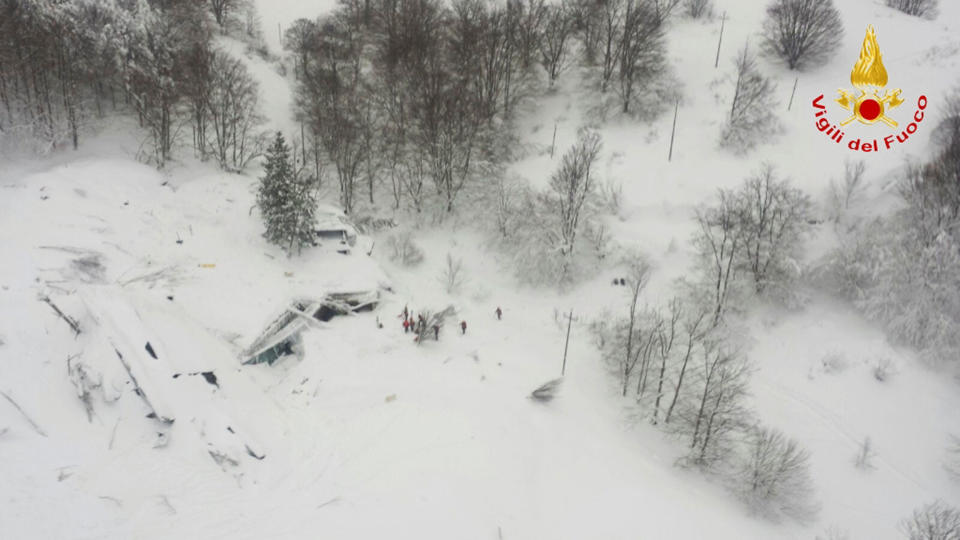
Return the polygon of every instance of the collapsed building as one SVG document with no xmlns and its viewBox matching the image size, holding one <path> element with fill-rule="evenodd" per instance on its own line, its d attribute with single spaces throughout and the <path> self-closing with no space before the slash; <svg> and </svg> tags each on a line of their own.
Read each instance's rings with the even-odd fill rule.
<svg viewBox="0 0 960 540">
<path fill-rule="evenodd" d="M 246 365 L 266 363 L 271 365 L 285 356 L 293 356 L 302 357 L 302 347 L 301 332 L 311 327 L 324 327 L 325 323 L 336 317 L 375 309 L 379 299 L 378 291 L 337 293 L 327 295 L 320 299 L 294 299 L 273 319 L 253 342 L 241 354 L 241 361 Z"/>
</svg>

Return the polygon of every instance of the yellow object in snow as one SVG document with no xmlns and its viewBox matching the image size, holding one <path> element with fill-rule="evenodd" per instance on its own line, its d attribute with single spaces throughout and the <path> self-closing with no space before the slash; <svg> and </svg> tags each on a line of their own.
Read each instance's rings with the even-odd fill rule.
<svg viewBox="0 0 960 540">
<path fill-rule="evenodd" d="M 217 265 L 213 263 L 204 263 L 197 265 L 202 268 L 213 268 Z"/>
</svg>

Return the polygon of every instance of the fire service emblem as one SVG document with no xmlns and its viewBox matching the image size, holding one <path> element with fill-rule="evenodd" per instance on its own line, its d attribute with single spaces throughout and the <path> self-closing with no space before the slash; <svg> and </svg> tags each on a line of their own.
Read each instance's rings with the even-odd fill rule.
<svg viewBox="0 0 960 540">
<path fill-rule="evenodd" d="M 897 122 L 886 116 L 886 110 L 896 108 L 904 102 L 900 97 L 901 89 L 884 90 L 888 82 L 888 75 L 882 61 L 874 27 L 870 25 L 867 29 L 859 57 L 851 73 L 850 79 L 853 86 L 860 91 L 859 97 L 843 89 L 838 90 L 840 97 L 834 100 L 853 115 L 841 122 L 840 126 L 845 126 L 854 120 L 859 120 L 862 124 L 872 125 L 879 120 L 893 128 L 897 127 Z M 882 96 L 878 93 L 882 90 L 884 92 Z"/>
<path fill-rule="evenodd" d="M 852 151 L 872 152 L 891 149 L 895 143 L 904 143 L 918 130 L 918 125 L 922 122 L 927 102 L 926 96 L 921 95 L 917 102 L 917 108 L 911 122 L 898 131 L 899 123 L 886 113 L 904 104 L 901 88 L 887 89 L 888 75 L 883 62 L 874 27 L 869 25 L 858 58 L 849 78 L 856 90 L 850 91 L 842 88 L 838 90 L 839 97 L 834 100 L 850 115 L 836 125 L 826 118 L 827 111 L 822 94 L 813 101 L 817 120 L 816 127 L 836 143 L 842 143 L 846 134 L 843 129 L 855 120 L 869 127 L 879 122 L 896 131 L 882 138 L 883 146 L 879 145 L 877 139 L 865 139 L 857 138 L 849 141 L 847 147 Z"/>
</svg>

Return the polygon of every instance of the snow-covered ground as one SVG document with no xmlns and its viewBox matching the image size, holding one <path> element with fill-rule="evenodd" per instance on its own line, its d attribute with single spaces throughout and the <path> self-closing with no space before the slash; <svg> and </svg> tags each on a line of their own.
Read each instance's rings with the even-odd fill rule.
<svg viewBox="0 0 960 540">
<path fill-rule="evenodd" d="M 395 266 L 381 247 L 370 257 L 313 250 L 291 260 L 264 242 L 254 204 L 256 180 L 187 161 L 162 174 L 135 161 L 134 127 L 119 122 L 74 152 L 0 164 L 0 388 L 21 410 L 0 395 L 0 538 L 545 538 L 810 539 L 835 524 L 856 539 L 901 538 L 896 523 L 918 505 L 938 498 L 960 504 L 960 485 L 941 467 L 950 434 L 960 434 L 958 383 L 919 363 L 842 303 L 815 295 L 800 312 L 758 308 L 749 317 L 752 405 L 763 422 L 782 429 L 809 449 L 821 513 L 811 524 L 772 523 L 750 514 L 725 487 L 698 473 L 673 466 L 683 444 L 634 419 L 631 400 L 620 400 L 585 327 L 592 316 L 627 305 L 622 289 L 609 286 L 613 269 L 562 293 L 520 286 L 472 226 L 415 232 L 427 260 L 414 270 Z M 921 157 L 939 113 L 938 101 L 957 81 L 960 5 L 945 1 L 936 22 L 907 18 L 871 0 L 839 2 L 847 30 L 840 53 L 827 65 L 800 75 L 792 111 L 785 111 L 795 74 L 764 64 L 780 83 L 782 135 L 743 158 L 716 149 L 735 48 L 754 36 L 763 16 L 757 1 L 728 4 L 721 69 L 712 68 L 720 22 L 675 21 L 669 33 L 671 63 L 683 90 L 673 161 L 666 160 L 672 114 L 647 123 L 618 120 L 604 126 L 603 174 L 624 184 L 624 210 L 608 224 L 616 242 L 641 248 L 657 264 L 648 297 L 652 303 L 670 298 L 672 279 L 690 272 L 691 210 L 769 160 L 815 197 L 841 172 L 850 151 L 832 144 L 814 128 L 812 99 L 825 93 L 832 118 L 842 115 L 829 98 L 848 81 L 867 24 L 875 24 L 892 87 L 902 87 L 907 101 L 896 113 L 905 120 L 921 92 L 932 104 L 914 140 L 893 152 L 864 155 L 871 191 L 863 211 L 881 211 L 903 159 Z M 240 366 L 239 353 L 290 298 L 382 287 L 379 310 L 334 320 L 305 334 L 303 360 L 287 359 L 274 366 Z M 560 91 L 537 103 L 520 122 L 522 140 L 532 147 L 547 148 L 556 120 L 558 149 L 569 145 L 587 114 L 572 74 Z M 439 341 L 416 346 L 398 323 L 401 309 L 437 309 L 451 303 L 469 326 L 465 335 L 445 327 Z M 292 129 L 289 82 L 264 60 L 246 60 L 262 88 L 271 128 Z M 331 7 L 324 2 L 259 2 L 269 47 L 277 53 L 276 27 Z M 556 400 L 545 405 L 526 398 L 534 387 L 559 375 L 566 327 L 563 312 L 575 314 L 564 386 Z M 90 420 L 67 375 L 68 363 L 88 365 L 102 377 Z M 436 284 L 448 252 L 464 259 L 467 283 L 451 296 Z M 533 152 L 512 170 L 540 186 L 555 165 L 547 153 Z M 874 441 L 874 470 L 856 469 L 853 457 L 865 436 Z M 78 337 L 39 296 L 43 293 L 77 321 L 82 331 Z M 824 252 L 834 240 L 824 225 L 810 241 L 812 255 Z M 871 372 L 880 357 L 890 358 L 896 372 L 882 383 Z M 126 363 L 151 403 L 133 391 Z M 868 135 L 868 128 L 851 126 L 848 137 Z M 147 418 L 150 408 L 173 424 Z"/>
</svg>

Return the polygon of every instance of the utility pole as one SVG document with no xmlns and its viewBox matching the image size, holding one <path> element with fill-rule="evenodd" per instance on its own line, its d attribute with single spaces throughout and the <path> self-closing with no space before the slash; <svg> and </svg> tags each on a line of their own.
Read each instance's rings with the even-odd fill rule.
<svg viewBox="0 0 960 540">
<path fill-rule="evenodd" d="M 568 315 L 568 328 L 567 328 L 563 360 L 561 374 L 561 376 L 564 376 L 568 349 L 570 333 L 571 328 L 572 324 L 572 308 Z"/>
<path fill-rule="evenodd" d="M 304 130 L 304 126 L 302 118 L 300 122 L 301 140 L 301 150 L 303 166 L 305 167 L 307 161 L 305 141 Z"/>
<path fill-rule="evenodd" d="M 672 161 L 672 153 L 674 145 L 675 132 L 677 120 L 678 111 L 679 103 L 679 98 L 677 98 L 675 108 L 675 112 L 673 121 L 673 125 L 671 133 L 670 146 L 668 156 L 668 162 Z"/>
<path fill-rule="evenodd" d="M 723 33 L 725 25 L 726 15 L 726 10 L 721 19 L 721 26 L 716 55 L 715 64 L 715 68 L 717 68 L 719 63 L 719 58 L 721 47 Z"/>
<path fill-rule="evenodd" d="M 798 82 L 798 77 L 796 77 L 795 80 L 788 105 L 787 111 L 790 111 L 794 97 L 797 88 Z"/>
<path fill-rule="evenodd" d="M 553 132 L 552 143 L 550 149 L 550 154 L 551 160 L 554 156 L 554 153 L 556 140 L 557 126 L 558 122 L 556 120 Z"/>
</svg>

